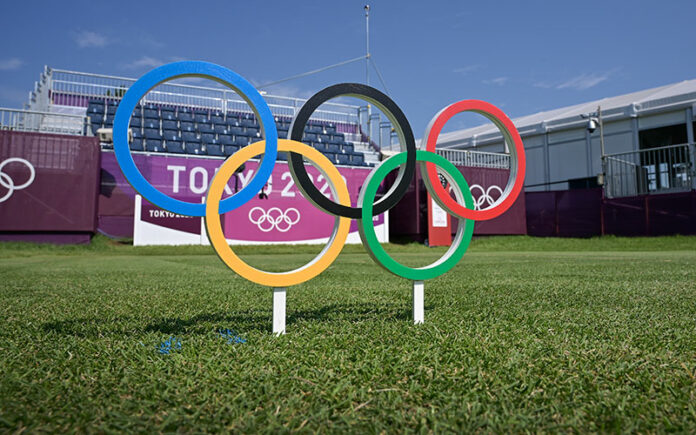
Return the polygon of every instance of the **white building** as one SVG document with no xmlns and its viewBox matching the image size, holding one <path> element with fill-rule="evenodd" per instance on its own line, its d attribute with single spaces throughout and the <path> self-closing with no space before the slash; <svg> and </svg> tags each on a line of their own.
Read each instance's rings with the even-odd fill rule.
<svg viewBox="0 0 696 435">
<path fill-rule="evenodd" d="M 597 186 L 598 174 L 605 173 L 609 196 L 626 196 L 667 191 L 689 190 L 696 187 L 693 174 L 696 101 L 696 79 L 683 82 L 525 116 L 513 120 L 523 139 L 527 158 L 527 171 L 525 186 L 527 191 L 562 190 Z M 506 152 L 502 137 L 494 125 L 487 125 L 441 134 L 438 141 L 438 149 L 464 149 L 493 152 Z M 602 169 L 602 154 L 600 146 L 600 128 L 590 133 L 588 116 L 597 116 L 597 106 L 601 106 L 605 152 L 605 170 Z"/>
</svg>

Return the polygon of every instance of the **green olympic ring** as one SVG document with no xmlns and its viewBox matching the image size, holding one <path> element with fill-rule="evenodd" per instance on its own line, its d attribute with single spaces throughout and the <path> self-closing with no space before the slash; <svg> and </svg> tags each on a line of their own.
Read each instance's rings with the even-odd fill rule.
<svg viewBox="0 0 696 435">
<path fill-rule="evenodd" d="M 367 178 L 358 199 L 358 208 L 362 207 L 362 217 L 358 222 L 360 236 L 366 250 L 374 261 L 388 271 L 398 276 L 416 281 L 422 281 L 434 278 L 448 271 L 458 263 L 468 248 L 474 231 L 474 220 L 460 218 L 456 235 L 450 247 L 442 258 L 430 265 L 419 268 L 413 268 L 402 265 L 389 256 L 379 242 L 372 224 L 372 209 L 377 190 L 382 181 L 390 172 L 406 162 L 407 152 L 401 152 L 382 162 Z M 472 210 L 475 204 L 467 182 L 459 170 L 445 158 L 432 152 L 419 150 L 416 154 L 416 161 L 433 163 L 445 171 L 444 175 L 452 187 L 458 202 L 463 202 Z M 441 206 L 445 208 L 441 201 L 436 195 L 431 196 Z"/>
</svg>

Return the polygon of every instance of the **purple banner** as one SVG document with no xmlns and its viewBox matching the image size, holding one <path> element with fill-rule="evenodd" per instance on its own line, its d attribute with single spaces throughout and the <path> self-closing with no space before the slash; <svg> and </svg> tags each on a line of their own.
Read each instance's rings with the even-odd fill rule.
<svg viewBox="0 0 696 435">
<path fill-rule="evenodd" d="M 250 201 L 238 209 L 225 214 L 222 218 L 226 237 L 230 239 L 253 242 L 277 241 L 282 242 L 312 240 L 329 237 L 336 219 L 315 207 L 301 195 L 293 181 L 286 162 L 279 161 L 264 189 Z M 135 154 L 134 159 L 142 174 L 160 191 L 181 200 L 198 203 L 202 202 L 207 193 L 209 184 L 217 170 L 223 163 L 223 159 L 161 155 Z M 133 206 L 135 193 L 123 176 L 112 152 L 104 151 L 102 155 L 102 185 L 99 204 L 100 230 L 110 235 L 126 237 L 132 235 Z M 195 222 L 201 223 L 199 219 L 186 220 L 179 217 L 154 213 L 158 209 L 144 200 L 141 215 L 141 220 L 186 232 L 197 232 Z M 347 183 L 352 205 L 356 205 L 359 189 L 371 169 L 358 167 L 339 167 L 339 171 Z M 224 198 L 243 188 L 256 173 L 258 162 L 249 160 L 242 170 L 229 180 Z M 322 192 L 331 198 L 329 185 L 319 171 L 308 164 L 308 172 Z M 384 223 L 383 215 L 375 219 L 375 226 Z M 351 233 L 358 230 L 354 221 L 351 225 Z"/>
<path fill-rule="evenodd" d="M 99 182 L 100 156 L 99 145 L 95 137 L 86 137 L 7 131 L 0 131 L 0 232 L 45 233 L 57 232 L 68 233 L 94 232 L 96 228 L 97 197 Z"/>
</svg>

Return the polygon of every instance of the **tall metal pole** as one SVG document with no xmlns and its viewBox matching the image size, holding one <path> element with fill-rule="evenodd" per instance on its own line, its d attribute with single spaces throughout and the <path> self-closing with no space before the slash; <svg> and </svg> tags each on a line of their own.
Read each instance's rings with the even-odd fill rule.
<svg viewBox="0 0 696 435">
<path fill-rule="evenodd" d="M 607 185 L 607 181 L 606 177 L 607 175 L 605 155 L 604 137 L 603 130 L 603 123 L 601 110 L 601 106 L 598 105 L 597 112 L 599 126 L 600 132 L 600 145 L 602 174 L 603 182 L 601 199 L 600 214 L 600 235 L 605 236 L 604 208 L 605 196 L 605 190 Z"/>
<path fill-rule="evenodd" d="M 369 4 L 364 6 L 365 13 L 366 29 L 366 54 L 365 58 L 366 64 L 366 85 L 370 86 L 369 85 L 369 64 L 370 60 L 369 39 L 369 14 L 370 8 Z M 368 102 L 367 107 L 367 129 L 368 145 L 371 137 L 371 106 Z"/>
<path fill-rule="evenodd" d="M 598 116 L 598 120 L 600 132 L 600 146 L 602 158 L 602 160 L 604 160 L 605 152 L 604 142 L 603 127 L 603 123 L 601 110 L 601 106 L 598 106 L 597 112 Z"/>
<path fill-rule="evenodd" d="M 370 59 L 369 38 L 369 14 L 370 6 L 365 4 L 364 8 L 365 12 L 366 30 L 366 54 L 365 58 L 366 64 L 366 84 L 369 85 L 369 63 Z"/>
</svg>

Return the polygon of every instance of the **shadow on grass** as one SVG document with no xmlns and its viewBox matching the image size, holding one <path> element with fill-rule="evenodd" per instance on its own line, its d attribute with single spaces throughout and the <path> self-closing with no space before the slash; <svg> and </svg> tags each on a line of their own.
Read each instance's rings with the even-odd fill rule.
<svg viewBox="0 0 696 435">
<path fill-rule="evenodd" d="M 242 334 L 252 331 L 270 332 L 272 320 L 271 310 L 248 310 L 233 312 L 222 312 L 198 314 L 187 318 L 179 317 L 161 318 L 147 324 L 147 319 L 125 316 L 109 318 L 85 318 L 48 322 L 42 325 L 43 331 L 86 338 L 96 338 L 108 336 L 132 336 L 147 333 L 159 333 L 167 335 L 195 334 L 202 335 L 224 328 L 231 328 Z M 404 322 L 410 319 L 411 309 L 403 305 L 389 304 L 353 303 L 349 304 L 335 303 L 315 309 L 288 311 L 287 324 L 316 323 L 343 321 L 351 322 L 374 321 Z"/>
</svg>

